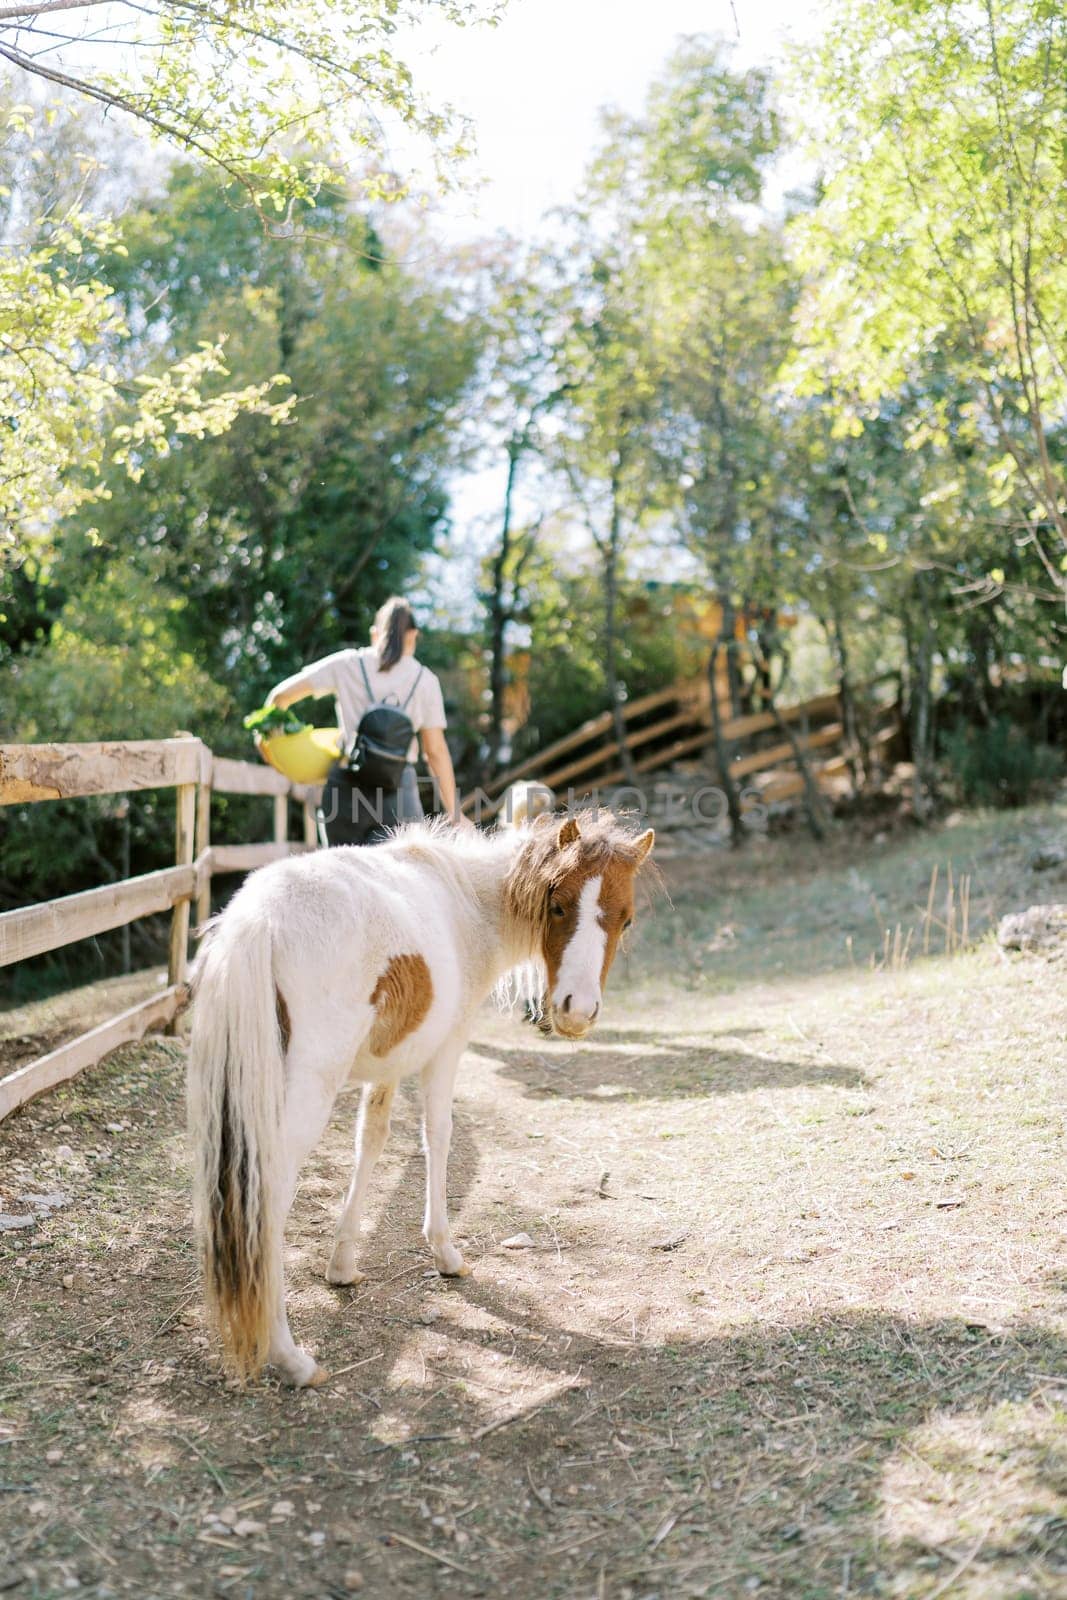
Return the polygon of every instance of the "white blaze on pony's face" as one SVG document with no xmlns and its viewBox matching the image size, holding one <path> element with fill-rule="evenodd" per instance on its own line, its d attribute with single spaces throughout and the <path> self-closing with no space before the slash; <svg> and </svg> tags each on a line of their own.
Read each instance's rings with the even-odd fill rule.
<svg viewBox="0 0 1067 1600">
<path fill-rule="evenodd" d="M 573 923 L 573 930 L 564 948 L 550 996 L 554 1022 L 560 1031 L 584 1031 L 596 1020 L 601 1004 L 601 981 L 607 944 L 607 931 L 601 914 L 600 899 L 603 875 L 586 878 L 580 890 L 573 916 L 568 916 L 567 903 L 556 894 L 550 899 L 549 918 Z"/>
<path fill-rule="evenodd" d="M 543 953 L 548 979 L 548 1017 L 557 1033 L 570 1038 L 582 1037 L 593 1026 L 600 1012 L 603 989 L 621 937 L 634 919 L 634 881 L 637 871 L 651 849 L 654 838 L 651 829 L 634 842 L 634 854 L 628 858 L 595 856 L 589 864 L 581 862 L 562 875 L 549 891 Z M 578 824 L 571 818 L 559 828 L 558 842 L 561 853 L 581 840 Z"/>
</svg>

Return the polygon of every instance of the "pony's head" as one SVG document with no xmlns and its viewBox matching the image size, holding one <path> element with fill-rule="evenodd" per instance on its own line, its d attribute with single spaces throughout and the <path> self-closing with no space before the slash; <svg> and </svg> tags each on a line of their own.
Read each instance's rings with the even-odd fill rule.
<svg viewBox="0 0 1067 1600">
<path fill-rule="evenodd" d="M 546 980 L 545 1013 L 555 1032 L 576 1039 L 587 1033 L 599 1016 L 604 986 L 623 933 L 633 923 L 635 878 L 655 843 L 651 828 L 638 837 L 626 832 L 609 812 L 589 813 L 576 818 L 541 817 L 526 834 L 508 875 L 507 902 L 511 917 L 530 935 L 533 958 L 543 964 Z"/>
</svg>

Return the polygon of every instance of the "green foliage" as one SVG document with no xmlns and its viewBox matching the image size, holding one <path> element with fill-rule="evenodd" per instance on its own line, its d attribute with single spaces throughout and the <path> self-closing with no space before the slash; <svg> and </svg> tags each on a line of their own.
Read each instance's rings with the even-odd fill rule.
<svg viewBox="0 0 1067 1600">
<path fill-rule="evenodd" d="M 985 727 L 960 723 L 945 737 L 945 755 L 961 798 L 965 804 L 1001 807 L 1021 806 L 1050 788 L 1062 775 L 1064 767 L 1063 753 L 1054 747 L 1035 741 L 1029 731 L 1001 716 Z"/>
<path fill-rule="evenodd" d="M 199 340 L 225 326 L 233 369 L 250 382 L 283 364 L 290 374 L 294 405 L 282 428 L 244 415 L 223 438 L 146 463 L 139 481 L 94 510 L 91 527 L 72 521 L 57 544 L 47 581 L 75 591 L 94 588 L 117 561 L 167 606 L 178 647 L 204 665 L 235 705 L 256 704 L 270 685 L 318 656 L 365 638 L 375 610 L 388 593 L 403 588 L 445 521 L 444 473 L 460 449 L 457 416 L 478 358 L 478 327 L 453 313 L 446 282 L 431 285 L 400 267 L 351 202 L 335 195 L 318 220 L 318 233 L 299 242 L 273 240 L 212 178 L 178 167 L 160 201 L 131 214 L 124 227 L 127 251 L 118 281 L 130 315 L 147 321 L 157 341 Z M 235 723 L 222 732 L 223 749 L 244 753 Z"/>
<path fill-rule="evenodd" d="M 1058 333 L 1067 314 L 1067 275 L 1059 213 L 1063 178 L 1063 84 L 1067 75 L 1067 13 L 1047 0 L 897 0 L 889 9 L 856 0 L 838 0 L 821 44 L 804 64 L 819 110 L 819 157 L 824 169 L 818 206 L 797 222 L 795 233 L 810 285 L 800 325 L 803 353 L 796 367 L 807 390 L 830 396 L 840 433 L 857 433 L 888 397 L 919 386 L 923 394 L 907 413 L 908 446 L 946 448 L 981 457 L 984 508 L 1028 524 L 1033 540 L 1052 538 L 1056 568 L 1067 536 L 1059 431 L 1067 402 L 1067 382 Z"/>
<path fill-rule="evenodd" d="M 276 372 L 236 389 L 223 386 L 229 375 L 221 338 L 206 340 L 173 361 L 146 360 L 140 370 L 130 362 L 130 329 L 100 264 L 124 252 L 115 222 L 92 215 L 73 197 L 56 209 L 22 221 L 9 210 L 6 238 L 0 238 L 0 414 L 7 419 L 0 475 L 0 560 L 25 550 L 56 518 L 106 498 L 105 469 L 118 465 L 136 480 L 148 458 L 166 456 L 180 439 L 216 437 L 230 427 L 239 413 L 256 413 L 277 424 L 292 406 L 282 393 L 284 381 Z M 33 123 L 25 107 L 0 109 L 0 193 L 10 189 L 10 178 L 36 154 L 47 156 L 49 139 L 35 152 Z"/>
<path fill-rule="evenodd" d="M 291 202 L 313 199 L 323 184 L 362 166 L 361 184 L 366 198 L 402 192 L 404 184 L 390 151 L 390 132 L 401 126 L 435 155 L 444 176 L 467 148 L 468 128 L 451 108 L 427 105 L 395 44 L 399 32 L 438 19 L 457 25 L 495 19 L 501 7 L 487 0 L 333 0 L 327 7 L 310 0 L 228 0 L 224 6 L 175 4 L 162 0 L 123 13 L 123 46 L 116 71 L 107 52 L 74 52 L 70 69 L 57 80 L 89 98 L 125 114 L 154 137 L 227 174 L 257 206 L 287 220 Z M 4 58 L 27 78 L 35 74 L 51 82 L 56 50 L 78 41 L 78 27 L 64 35 L 62 8 L 50 0 L 31 0 L 0 21 Z"/>
<path fill-rule="evenodd" d="M 433 282 L 404 268 L 349 198 L 336 192 L 323 204 L 314 236 L 277 240 L 214 178 L 181 166 L 171 171 L 162 196 L 129 212 L 120 232 L 96 237 L 93 273 L 111 286 L 110 312 L 138 333 L 160 371 L 174 371 L 183 350 L 227 336 L 228 361 L 239 385 L 255 387 L 286 365 L 293 395 L 284 419 L 241 411 L 225 433 L 195 443 L 176 433 L 163 452 L 146 436 L 138 437 L 135 479 L 119 462 L 104 460 L 94 504 L 63 503 L 63 520 L 39 529 L 24 560 L 0 569 L 0 738 L 20 742 L 168 737 L 184 728 L 221 753 L 250 756 L 242 715 L 275 681 L 316 656 L 365 638 L 373 612 L 387 593 L 404 587 L 445 521 L 445 474 L 460 452 L 458 415 L 478 362 L 478 325 L 457 313 L 444 271 Z M 0 903 L 9 907 L 117 878 L 127 849 L 132 872 L 151 870 L 173 860 L 172 800 L 135 796 L 120 815 L 115 801 L 16 808 L 0 815 Z M 214 824 L 220 839 L 264 836 L 268 821 L 260 802 L 237 799 L 216 804 Z"/>
<path fill-rule="evenodd" d="M 292 735 L 304 732 L 310 725 L 294 713 L 291 708 L 284 708 L 269 704 L 243 717 L 242 725 L 245 729 L 261 736 L 266 736 L 271 734 Z"/>
<path fill-rule="evenodd" d="M 114 218 L 84 205 L 84 186 L 66 184 L 59 205 L 39 209 L 9 204 L 17 179 L 56 150 L 53 111 L 36 120 L 25 93 L 34 76 L 123 114 L 132 126 L 224 175 L 244 208 L 289 240 L 329 184 L 359 185 L 364 199 L 400 196 L 408 184 L 387 162 L 387 128 L 405 127 L 433 153 L 442 182 L 467 150 L 467 129 L 451 109 L 427 106 L 392 42 L 398 29 L 438 16 L 458 25 L 497 15 L 497 5 L 464 0 L 337 0 L 325 10 L 312 0 L 232 0 L 222 7 L 163 4 L 133 8 L 116 72 L 95 52 L 78 50 L 80 28 L 64 33 L 66 5 L 31 0 L 0 18 L 2 56 L 16 74 L 11 99 L 0 110 L 0 218 L 9 225 L 0 242 L 0 417 L 7 419 L 0 477 L 0 560 L 21 560 L 58 517 L 107 498 L 109 468 L 122 466 L 136 482 L 152 460 L 169 454 L 182 439 L 216 439 L 240 416 L 261 415 L 277 425 L 291 413 L 282 369 L 261 372 L 256 382 L 227 387 L 232 368 L 219 332 L 175 350 L 166 362 L 133 333 L 102 265 L 115 266 L 124 250 Z M 79 155 L 87 178 L 94 164 L 59 136 L 64 158 Z"/>
<path fill-rule="evenodd" d="M 604 641 L 604 613 L 599 601 L 600 578 L 595 565 L 564 564 L 550 538 L 540 553 L 532 578 L 526 620 L 530 635 L 529 673 L 530 721 L 521 731 L 514 753 L 515 760 L 568 733 L 585 720 L 604 711 L 608 702 Z M 678 679 L 698 675 L 704 667 L 704 645 L 679 619 L 677 587 L 627 578 L 621 585 L 618 602 L 618 671 L 623 698 L 632 700 Z"/>
</svg>

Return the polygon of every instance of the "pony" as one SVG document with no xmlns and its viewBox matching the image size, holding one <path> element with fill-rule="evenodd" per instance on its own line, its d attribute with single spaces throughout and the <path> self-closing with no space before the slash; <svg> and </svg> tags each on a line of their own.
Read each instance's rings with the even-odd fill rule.
<svg viewBox="0 0 1067 1600">
<path fill-rule="evenodd" d="M 350 1080 L 364 1085 L 356 1122 L 354 1171 L 339 1216 L 326 1277 L 331 1284 L 356 1284 L 361 1214 L 372 1171 L 385 1143 L 396 1085 L 406 1074 L 420 1074 L 426 1175 L 424 1235 L 439 1274 L 464 1277 L 469 1269 L 451 1235 L 445 1197 L 455 1075 L 481 1002 L 525 971 L 540 988 L 554 1032 L 578 1040 L 595 1024 L 619 940 L 634 918 L 634 882 L 654 843 L 653 830 L 635 836 L 602 811 L 501 831 L 453 830 L 447 822 L 408 824 L 375 848 L 343 847 L 281 860 L 252 873 L 223 912 L 208 925 L 194 975 L 194 1014 L 188 1066 L 188 1117 L 194 1169 L 194 1216 L 207 1302 L 229 1366 L 243 1382 L 270 1364 L 294 1387 L 317 1386 L 327 1378 L 310 1353 L 295 1343 L 287 1319 L 282 1237 L 302 1165 L 326 1128 L 337 1093 Z"/>
<path fill-rule="evenodd" d="M 506 791 L 497 810 L 497 826 L 501 828 L 522 826 L 555 809 L 556 802 L 554 793 L 547 785 L 535 780 L 515 781 Z"/>
</svg>

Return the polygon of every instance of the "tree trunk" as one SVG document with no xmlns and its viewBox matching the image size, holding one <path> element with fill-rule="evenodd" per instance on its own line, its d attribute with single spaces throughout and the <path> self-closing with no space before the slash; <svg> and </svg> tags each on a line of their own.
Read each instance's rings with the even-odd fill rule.
<svg viewBox="0 0 1067 1600">
<path fill-rule="evenodd" d="M 909 711 L 914 780 L 913 789 L 913 813 L 919 822 L 926 823 L 931 816 L 936 789 L 933 768 L 933 735 L 932 674 L 934 647 L 934 631 L 929 602 L 927 573 L 921 572 L 916 575 L 916 588 L 919 604 L 918 636 L 915 641 Z"/>
<path fill-rule="evenodd" d="M 822 797 L 805 752 L 797 738 L 792 726 L 781 717 L 773 693 L 769 696 L 769 709 L 775 719 L 776 727 L 790 746 L 804 785 L 805 810 L 810 830 L 814 838 L 820 842 L 826 837 L 826 815 Z"/>
<path fill-rule="evenodd" d="M 488 624 L 490 662 L 490 714 L 483 782 L 487 782 L 499 770 L 506 682 L 505 635 L 510 612 L 504 600 L 508 561 L 511 551 L 511 523 L 513 496 L 520 450 L 514 439 L 508 445 L 508 466 L 500 542 L 492 567 L 492 586 L 489 601 Z"/>
<path fill-rule="evenodd" d="M 613 730 L 626 784 L 638 788 L 638 778 L 631 753 L 626 745 L 626 728 L 617 669 L 617 616 L 619 555 L 621 543 L 621 515 L 617 469 L 611 482 L 611 518 L 609 538 L 603 552 L 604 565 L 605 673 L 612 715 Z"/>
<path fill-rule="evenodd" d="M 972 660 L 973 671 L 966 686 L 965 702 L 972 716 L 986 727 L 993 721 L 993 688 L 991 672 L 995 649 L 993 634 L 986 614 L 976 608 L 969 615 L 965 630 L 968 649 Z"/>
<path fill-rule="evenodd" d="M 736 629 L 737 616 L 732 597 L 724 592 L 721 599 L 722 617 L 721 634 L 725 641 L 725 658 L 731 717 L 736 718 L 745 713 L 744 688 L 738 660 Z"/>
<path fill-rule="evenodd" d="M 724 647 L 721 634 L 712 645 L 707 669 L 709 682 L 714 745 L 720 786 L 726 798 L 730 829 L 730 840 L 733 847 L 738 847 L 744 841 L 744 828 L 739 793 L 730 770 L 730 749 L 723 735 L 723 727 L 717 691 L 717 680 L 719 656 Z"/>
<path fill-rule="evenodd" d="M 839 600 L 836 594 L 831 596 L 831 628 L 824 627 L 830 638 L 838 667 L 838 691 L 841 705 L 845 752 L 853 787 L 854 794 L 859 794 L 866 784 L 870 770 L 869 752 L 852 684 L 847 643 Z"/>
<path fill-rule="evenodd" d="M 761 631 L 757 636 L 760 664 L 763 669 L 764 692 L 766 707 L 775 720 L 776 729 L 789 745 L 804 785 L 805 809 L 810 831 L 815 839 L 820 842 L 825 838 L 827 821 L 823 800 L 812 772 L 807 756 L 791 725 L 781 717 L 772 683 L 771 662 L 771 648 L 765 641 L 765 637 Z M 782 674 L 783 682 L 786 675 L 787 667 Z"/>
</svg>

